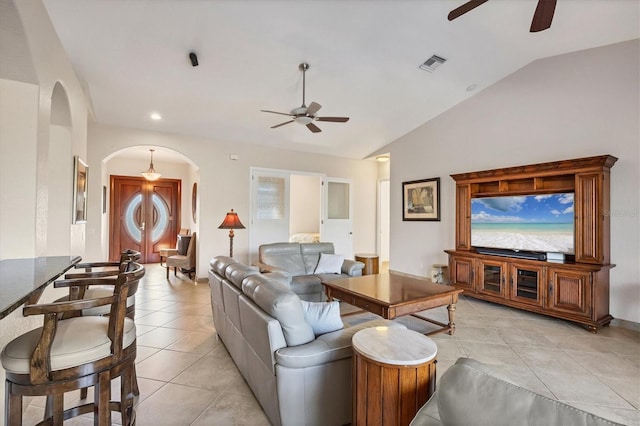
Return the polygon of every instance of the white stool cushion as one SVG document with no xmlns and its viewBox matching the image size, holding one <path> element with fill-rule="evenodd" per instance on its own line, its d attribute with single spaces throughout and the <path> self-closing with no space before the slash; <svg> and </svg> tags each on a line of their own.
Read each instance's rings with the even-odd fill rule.
<svg viewBox="0 0 640 426">
<path fill-rule="evenodd" d="M 51 350 L 51 367 L 53 371 L 77 366 L 104 358 L 109 356 L 111 352 L 111 342 L 108 336 L 109 317 L 87 316 L 89 317 L 77 317 L 59 321 Z M 19 374 L 28 374 L 30 370 L 30 357 L 41 336 L 42 326 L 18 337 L 7 344 L 0 355 L 2 366 L 9 372 Z M 123 347 L 125 348 L 131 345 L 136 340 L 136 328 L 133 320 L 125 317 Z"/>
</svg>

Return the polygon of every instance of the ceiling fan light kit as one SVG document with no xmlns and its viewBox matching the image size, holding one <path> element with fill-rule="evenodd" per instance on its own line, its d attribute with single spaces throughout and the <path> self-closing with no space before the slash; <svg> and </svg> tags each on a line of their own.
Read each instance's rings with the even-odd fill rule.
<svg viewBox="0 0 640 426">
<path fill-rule="evenodd" d="M 538 0 L 537 6 L 531 23 L 530 32 L 539 32 L 548 29 L 551 25 L 555 10 L 557 0 Z M 448 20 L 451 21 L 487 2 L 489 0 L 470 0 L 450 12 L 448 16 Z"/>
<path fill-rule="evenodd" d="M 302 104 L 300 107 L 292 109 L 290 113 L 286 113 L 268 110 L 262 110 L 260 111 L 274 114 L 290 116 L 291 120 L 272 126 L 270 127 L 274 129 L 293 122 L 299 123 L 305 125 L 311 132 L 316 133 L 321 132 L 321 129 L 314 124 L 313 121 L 340 122 L 347 122 L 350 117 L 320 117 L 316 115 L 322 106 L 316 102 L 312 102 L 307 108 L 306 103 L 306 72 L 309 68 L 309 64 L 305 63 L 301 63 L 298 68 L 303 72 L 303 85 Z"/>
</svg>

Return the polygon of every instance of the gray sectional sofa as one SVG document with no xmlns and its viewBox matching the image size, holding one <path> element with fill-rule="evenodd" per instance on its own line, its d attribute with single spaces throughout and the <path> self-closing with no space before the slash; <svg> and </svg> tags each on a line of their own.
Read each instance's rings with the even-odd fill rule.
<svg viewBox="0 0 640 426">
<path fill-rule="evenodd" d="M 344 258 L 339 274 L 331 273 L 315 273 L 322 254 L 335 255 L 334 243 L 322 242 L 319 243 L 273 243 L 259 246 L 259 261 L 255 264 L 264 272 L 279 272 L 291 277 L 290 288 L 304 300 L 313 301 L 323 301 L 324 297 L 321 279 L 354 276 L 361 276 L 364 267 L 364 263 Z"/>
<path fill-rule="evenodd" d="M 238 263 L 230 257 L 220 257 L 212 258 L 209 278 L 214 324 L 219 336 L 273 425 L 343 425 L 351 422 L 352 408 L 352 336 L 361 329 L 374 326 L 405 327 L 387 320 L 373 320 L 316 336 L 305 315 L 300 297 L 289 288 L 289 277 L 277 273 L 261 274 L 257 268 Z"/>
<path fill-rule="evenodd" d="M 498 378 L 489 366 L 468 358 L 459 358 L 456 363 L 445 372 L 438 383 L 436 392 L 420 410 L 411 422 L 410 426 L 463 425 L 492 426 L 506 425 L 537 426 L 567 425 L 576 426 L 623 426 L 618 423 L 607 420 L 558 401 L 553 400 Z"/>
</svg>

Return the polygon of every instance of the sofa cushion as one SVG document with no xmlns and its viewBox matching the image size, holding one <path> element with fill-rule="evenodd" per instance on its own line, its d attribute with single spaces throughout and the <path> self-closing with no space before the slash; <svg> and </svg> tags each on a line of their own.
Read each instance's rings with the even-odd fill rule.
<svg viewBox="0 0 640 426">
<path fill-rule="evenodd" d="M 259 268 L 246 265 L 239 263 L 229 264 L 225 271 L 225 275 L 230 282 L 239 289 L 242 289 L 242 283 L 245 278 L 251 275 L 259 274 Z"/>
<path fill-rule="evenodd" d="M 340 306 L 338 301 L 326 302 L 312 302 L 301 300 L 301 302 L 305 316 L 306 321 L 310 324 L 316 336 L 342 329 L 344 325 L 341 319 L 340 312 Z"/>
<path fill-rule="evenodd" d="M 255 302 L 265 312 L 279 321 L 282 328 L 285 339 L 288 346 L 293 346 L 305 344 L 315 339 L 315 335 L 311 326 L 306 320 L 304 314 L 301 302 L 298 296 L 289 289 L 283 284 L 274 280 L 270 280 L 263 275 L 253 275 L 246 278 L 242 286 L 243 293 Z"/>
<path fill-rule="evenodd" d="M 211 269 L 219 275 L 225 278 L 225 271 L 227 267 L 231 264 L 237 263 L 233 258 L 226 256 L 218 256 L 213 258 L 210 262 Z"/>
<path fill-rule="evenodd" d="M 296 243 L 273 243 L 259 246 L 259 261 L 264 264 L 272 266 L 286 271 L 293 275 L 303 275 L 307 273 L 300 248 L 300 244 Z"/>
<path fill-rule="evenodd" d="M 300 275 L 292 278 L 290 285 L 290 289 L 295 293 L 299 295 L 313 293 L 322 292 L 321 278 L 317 276 L 311 275 Z"/>
<path fill-rule="evenodd" d="M 318 263 L 314 271 L 314 274 L 340 274 L 341 272 L 342 265 L 344 261 L 344 256 L 324 253 L 321 253 Z"/>
<path fill-rule="evenodd" d="M 461 358 L 446 371 L 438 384 L 437 402 L 440 421 L 445 425 L 459 425 L 466 424 L 489 425 L 501 424 L 510 425 L 568 425 L 611 426 L 617 424 L 558 401 L 543 396 L 500 379 L 495 376 L 490 368 L 472 359 Z"/>
<path fill-rule="evenodd" d="M 322 242 L 320 243 L 301 243 L 299 249 L 302 255 L 306 275 L 307 274 L 313 274 L 320 259 L 320 253 L 335 254 L 335 251 L 333 243 Z"/>
<path fill-rule="evenodd" d="M 359 331 L 365 328 L 383 326 L 390 327 L 407 328 L 403 325 L 392 321 L 381 319 L 364 322 L 352 327 L 349 327 L 319 336 L 314 340 L 306 344 L 294 347 L 288 347 L 277 350 L 275 355 L 276 363 L 282 366 L 290 368 L 301 368 L 310 367 L 327 363 L 333 361 L 352 357 L 353 351 L 351 342 L 354 334 Z"/>
</svg>

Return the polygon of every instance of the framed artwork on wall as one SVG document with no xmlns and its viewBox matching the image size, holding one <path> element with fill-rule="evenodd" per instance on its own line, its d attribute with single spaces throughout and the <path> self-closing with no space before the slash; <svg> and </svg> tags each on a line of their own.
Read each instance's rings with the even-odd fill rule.
<svg viewBox="0 0 640 426">
<path fill-rule="evenodd" d="M 402 182 L 403 206 L 403 221 L 440 221 L 440 177 L 428 179 Z"/>
<path fill-rule="evenodd" d="M 87 220 L 87 201 L 88 179 L 88 165 L 82 160 L 78 156 L 74 156 L 73 196 L 73 203 L 72 222 L 73 224 L 80 223 L 85 223 Z"/>
<path fill-rule="evenodd" d="M 106 199 L 107 190 L 106 186 L 103 186 L 102 189 L 102 213 L 105 214 L 106 214 L 107 207 L 107 203 Z"/>
<path fill-rule="evenodd" d="M 197 221 L 197 193 L 197 183 L 193 183 L 192 192 L 192 214 L 193 222 L 196 223 Z"/>
</svg>

